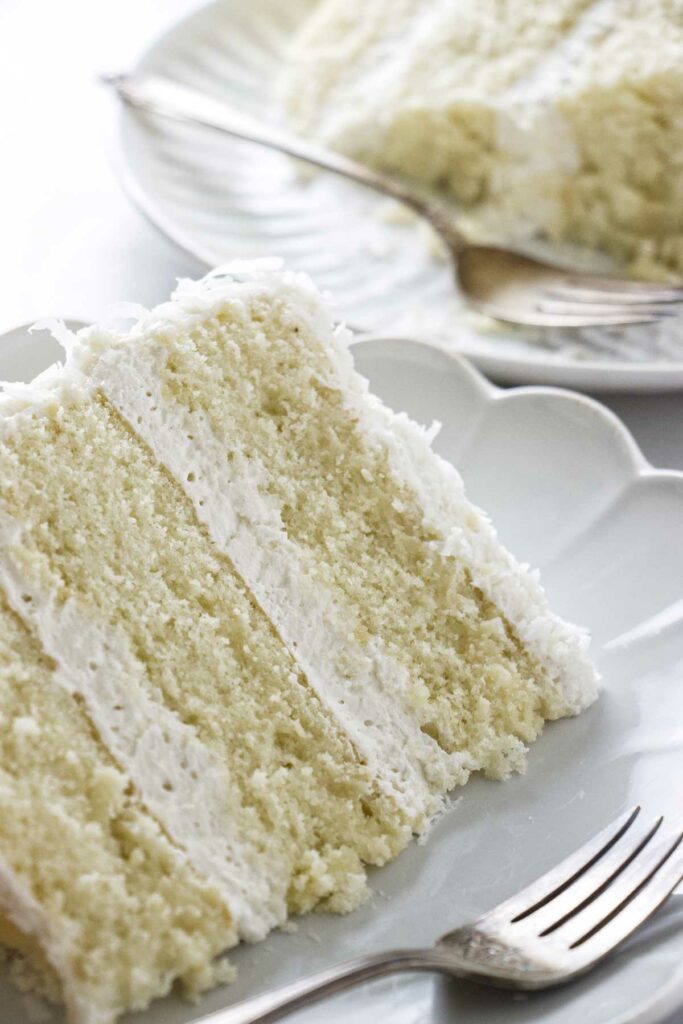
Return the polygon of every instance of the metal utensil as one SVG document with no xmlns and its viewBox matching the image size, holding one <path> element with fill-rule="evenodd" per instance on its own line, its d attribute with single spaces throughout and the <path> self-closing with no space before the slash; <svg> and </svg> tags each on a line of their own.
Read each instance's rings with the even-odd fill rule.
<svg viewBox="0 0 683 1024">
<path fill-rule="evenodd" d="M 466 926 L 444 935 L 430 949 L 409 949 L 362 956 L 200 1019 L 199 1024 L 270 1024 L 291 1011 L 375 977 L 407 971 L 436 972 L 496 987 L 527 990 L 549 988 L 566 982 L 591 969 L 648 919 L 683 878 L 683 831 L 666 832 L 662 819 L 644 823 L 637 808 L 627 812 L 552 870 L 514 896 Z"/>
<path fill-rule="evenodd" d="M 664 285 L 572 272 L 506 248 L 471 244 L 458 227 L 456 212 L 451 204 L 405 180 L 375 170 L 249 116 L 230 105 L 159 75 L 105 75 L 104 79 L 128 105 L 156 115 L 213 129 L 281 152 L 364 185 L 407 206 L 430 223 L 446 245 L 461 294 L 471 307 L 502 322 L 541 327 L 574 327 L 622 325 L 654 321 L 681 311 L 677 304 L 683 302 L 683 287 Z"/>
</svg>

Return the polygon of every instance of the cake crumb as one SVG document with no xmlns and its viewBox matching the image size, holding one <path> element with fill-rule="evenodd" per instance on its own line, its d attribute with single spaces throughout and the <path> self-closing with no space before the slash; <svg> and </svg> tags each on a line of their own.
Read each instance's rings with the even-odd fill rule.
<svg viewBox="0 0 683 1024">
<path fill-rule="evenodd" d="M 237 976 L 237 969 L 226 957 L 222 957 L 209 964 L 201 964 L 195 969 L 187 972 L 182 978 L 182 985 L 181 992 L 184 999 L 191 1003 L 196 1003 L 204 992 L 219 985 L 232 984 Z"/>
</svg>

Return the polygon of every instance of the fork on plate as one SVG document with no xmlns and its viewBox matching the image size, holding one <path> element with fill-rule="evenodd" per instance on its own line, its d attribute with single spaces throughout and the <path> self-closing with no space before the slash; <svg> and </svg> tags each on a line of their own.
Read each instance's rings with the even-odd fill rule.
<svg viewBox="0 0 683 1024">
<path fill-rule="evenodd" d="M 103 76 L 126 104 L 161 117 L 213 129 L 278 151 L 366 186 L 403 204 L 431 224 L 446 246 L 461 294 L 471 308 L 505 323 L 542 327 L 616 326 L 656 321 L 683 312 L 683 286 L 652 283 L 574 272 L 506 248 L 470 243 L 458 225 L 459 214 L 452 204 L 402 178 L 378 171 L 294 135 L 278 127 L 253 118 L 227 103 L 161 76 L 145 74 Z"/>
<path fill-rule="evenodd" d="M 496 987 L 527 990 L 549 988 L 567 982 L 592 968 L 652 915 L 683 878 L 683 831 L 663 829 L 663 819 L 644 823 L 637 806 L 616 820 L 552 870 L 470 924 L 443 935 L 432 948 L 398 950 L 362 956 L 202 1018 L 197 1024 L 270 1024 L 288 1013 L 372 978 L 407 971 L 436 972 Z"/>
</svg>

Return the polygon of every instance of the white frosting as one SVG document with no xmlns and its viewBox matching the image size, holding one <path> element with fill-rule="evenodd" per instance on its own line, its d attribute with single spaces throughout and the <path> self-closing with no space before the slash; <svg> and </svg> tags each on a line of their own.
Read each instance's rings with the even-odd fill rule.
<svg viewBox="0 0 683 1024">
<path fill-rule="evenodd" d="M 93 372 L 94 379 L 114 405 L 167 469 L 192 501 L 198 519 L 205 524 L 215 545 L 228 556 L 318 695 L 362 755 L 381 787 L 397 801 L 414 822 L 434 813 L 440 803 L 432 795 L 432 787 L 447 788 L 464 779 L 465 756 L 445 753 L 435 740 L 423 732 L 416 717 L 402 699 L 408 679 L 406 670 L 387 655 L 377 637 L 364 647 L 355 640 L 351 609 L 338 610 L 332 591 L 308 576 L 298 547 L 288 540 L 275 499 L 265 495 L 266 468 L 236 452 L 231 438 L 231 461 L 226 460 L 226 444 L 215 435 L 206 416 L 163 397 L 153 360 L 148 349 L 133 360 L 114 351 L 103 355 Z M 166 349 L 160 345 L 156 355 L 165 361 Z"/>
<path fill-rule="evenodd" d="M 539 56 L 530 71 L 522 75 L 495 99 L 501 107 L 517 107 L 520 120 L 539 107 L 549 106 L 555 98 L 570 91 L 584 73 L 585 54 L 595 40 L 611 29 L 619 17 L 617 0 L 593 0 L 578 15 L 576 19 L 553 46 Z"/>
<path fill-rule="evenodd" d="M 257 940 L 286 918 L 285 894 L 287 875 L 270 853 L 266 861 L 240 833 L 240 799 L 225 767 L 216 760 L 189 727 L 150 694 L 144 667 L 132 652 L 124 634 L 86 617 L 72 598 L 60 606 L 55 594 L 45 593 L 23 572 L 14 546 L 21 536 L 21 525 L 4 515 L 0 524 L 0 582 L 14 611 L 37 633 L 44 651 L 56 661 L 55 683 L 81 696 L 103 743 L 132 782 L 142 800 L 170 837 L 186 854 L 192 865 L 218 889 L 227 903 L 241 937 Z"/>
</svg>

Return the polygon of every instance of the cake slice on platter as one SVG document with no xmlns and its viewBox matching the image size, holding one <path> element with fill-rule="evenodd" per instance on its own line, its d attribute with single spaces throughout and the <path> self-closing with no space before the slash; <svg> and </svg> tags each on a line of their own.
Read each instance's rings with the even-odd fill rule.
<svg viewBox="0 0 683 1024">
<path fill-rule="evenodd" d="M 541 0 L 507 3 L 496 0 L 441 0 L 366 0 L 361 4 L 324 0 L 314 5 L 295 38 L 278 89 L 292 125 L 298 131 L 364 161 L 452 191 L 467 213 L 470 231 L 493 240 L 522 240 L 537 236 L 603 249 L 641 277 L 683 276 L 683 7 L 678 0 Z"/>
<path fill-rule="evenodd" d="M 307 279 L 266 261 L 181 285 L 171 301 L 144 315 L 127 334 L 94 327 L 64 338 L 67 359 L 26 386 L 8 385 L 0 403 L 0 941 L 12 949 L 16 976 L 66 1004 L 70 1024 L 110 1024 L 125 1010 L 144 1007 L 178 980 L 194 993 L 228 978 L 230 967 L 218 955 L 241 939 L 259 940 L 289 915 L 320 907 L 340 912 L 354 908 L 366 894 L 365 865 L 381 865 L 398 854 L 441 811 L 445 794 L 476 770 L 498 779 L 524 769 L 527 748 L 548 720 L 579 712 L 595 698 L 596 684 L 583 633 L 553 615 L 535 577 L 502 548 L 486 516 L 468 502 L 458 472 L 430 449 L 430 433 L 381 404 L 354 369 L 346 331 L 333 325 L 331 310 Z"/>
</svg>

